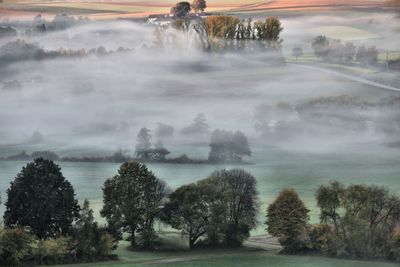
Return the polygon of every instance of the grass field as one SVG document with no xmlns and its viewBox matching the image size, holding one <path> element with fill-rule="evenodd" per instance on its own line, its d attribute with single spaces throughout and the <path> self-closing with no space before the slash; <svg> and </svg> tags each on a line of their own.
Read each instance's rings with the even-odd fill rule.
<svg viewBox="0 0 400 267">
<path fill-rule="evenodd" d="M 321 27 L 318 27 L 309 29 L 309 32 L 314 35 L 324 35 L 329 38 L 334 39 L 339 39 L 343 41 L 349 41 L 364 40 L 369 39 L 380 38 L 381 37 L 377 34 L 373 33 L 366 30 L 358 29 L 353 27 L 345 26 L 325 26 Z"/>
<path fill-rule="evenodd" d="M 246 247 L 238 249 L 223 249 L 168 252 L 141 252 L 129 251 L 127 248 L 127 243 L 124 241 L 117 251 L 120 259 L 118 261 L 110 262 L 92 263 L 73 265 L 57 265 L 61 267 L 71 266 L 84 267 L 93 267 L 97 266 L 118 267 L 166 266 L 209 267 L 219 267 L 223 266 L 236 267 L 248 266 L 257 267 L 351 267 L 373 267 L 377 266 L 384 267 L 393 267 L 398 266 L 398 264 L 379 262 L 371 262 L 352 260 L 346 260 L 312 256 L 296 256 L 280 255 L 275 251 L 264 250 L 257 248 Z"/>
</svg>

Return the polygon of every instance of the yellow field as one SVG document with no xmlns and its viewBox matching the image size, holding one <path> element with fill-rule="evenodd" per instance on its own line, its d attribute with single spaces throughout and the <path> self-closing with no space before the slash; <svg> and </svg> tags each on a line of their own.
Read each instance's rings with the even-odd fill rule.
<svg viewBox="0 0 400 267">
<path fill-rule="evenodd" d="M 71 0 L 67 1 L 31 0 L 4 0 L 0 7 L 0 18 L 6 16 L 19 17 L 28 17 L 38 13 L 42 13 L 48 16 L 61 13 L 66 13 L 70 15 L 84 15 L 90 18 L 104 19 L 122 17 L 145 17 L 150 14 L 159 13 L 168 13 L 170 9 L 177 1 L 175 0 L 146 0 Z M 383 4 L 386 0 L 301 0 L 297 1 L 279 0 L 267 0 L 263 1 L 251 0 L 207 0 L 208 12 L 222 11 L 239 12 L 253 12 L 271 10 L 309 10 L 328 7 L 335 8 L 339 6 L 366 6 L 375 7 Z M 364 35 L 354 31 L 346 31 L 350 37 L 354 33 L 360 35 Z"/>
</svg>

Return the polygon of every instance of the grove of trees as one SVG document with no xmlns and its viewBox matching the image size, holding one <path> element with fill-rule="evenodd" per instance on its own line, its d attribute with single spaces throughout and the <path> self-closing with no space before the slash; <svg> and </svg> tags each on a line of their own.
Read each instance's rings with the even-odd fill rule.
<svg viewBox="0 0 400 267">
<path fill-rule="evenodd" d="M 213 132 L 211 136 L 209 158 L 208 156 L 208 161 L 214 163 L 235 163 L 242 162 L 242 158 L 245 156 L 251 156 L 251 150 L 247 138 L 243 133 L 239 131 L 234 132 L 217 129 Z"/>
<path fill-rule="evenodd" d="M 4 228 L 0 228 L 0 265 L 25 265 L 72 263 L 114 259 L 112 252 L 121 238 L 128 237 L 132 248 L 157 249 L 162 244 L 154 227 L 156 221 L 164 222 L 180 232 L 186 239 L 190 249 L 201 247 L 240 247 L 258 224 L 257 219 L 260 205 L 256 178 L 243 169 L 223 169 L 212 172 L 208 177 L 191 184 L 181 186 L 171 192 L 163 181 L 158 178 L 143 164 L 133 161 L 123 163 L 115 176 L 106 180 L 103 186 L 103 207 L 100 214 L 107 220 L 106 226 L 101 226 L 96 222 L 88 199 L 79 206 L 72 186 L 63 176 L 59 167 L 51 161 L 38 158 L 24 166 L 7 191 L 6 210 L 4 217 Z M 309 253 L 348 258 L 400 261 L 400 198 L 385 188 L 372 185 L 344 185 L 336 182 L 317 188 L 315 195 L 320 212 L 320 224 L 309 224 L 309 211 L 294 189 L 284 189 L 267 208 L 266 227 L 268 233 L 277 238 L 282 246 L 282 253 Z"/>
<path fill-rule="evenodd" d="M 366 47 L 363 45 L 357 47 L 351 42 L 347 42 L 344 44 L 339 40 L 328 40 L 328 38 L 322 35 L 315 37 L 312 43 L 312 47 L 315 55 L 323 60 L 335 63 L 346 64 L 356 61 L 363 65 L 373 65 L 377 63 L 378 57 L 378 51 L 375 46 Z"/>
<path fill-rule="evenodd" d="M 185 44 L 190 45 L 194 45 L 208 52 L 211 51 L 217 52 L 230 51 L 250 52 L 259 51 L 280 52 L 281 44 L 282 41 L 280 35 L 283 30 L 280 20 L 275 17 L 269 17 L 264 20 L 256 21 L 249 19 L 242 20 L 234 16 L 220 15 L 216 15 L 208 16 L 204 18 L 200 17 L 193 19 L 182 17 L 176 15 L 177 19 L 172 22 L 170 26 L 161 26 L 157 28 L 155 32 L 156 40 L 154 45 L 160 48 L 169 47 L 172 43 L 175 50 L 178 47 L 185 48 Z M 183 39 L 182 35 L 188 37 Z M 178 8 L 174 7 L 174 12 Z"/>
<path fill-rule="evenodd" d="M 392 194 L 385 188 L 372 185 L 364 185 L 360 184 L 345 186 L 337 182 L 333 182 L 328 185 L 321 185 L 316 192 L 317 205 L 320 209 L 320 224 L 313 225 L 309 224 L 308 210 L 293 189 L 287 189 L 281 192 L 276 200 L 268 207 L 266 224 L 268 233 L 277 237 L 283 247 L 283 252 L 289 253 L 310 252 L 330 256 L 351 258 L 400 261 L 399 236 L 398 226 L 400 221 L 400 198 Z"/>
<path fill-rule="evenodd" d="M 256 189 L 256 179 L 246 171 L 239 169 L 225 170 L 223 169 L 212 173 L 208 178 L 201 180 L 196 183 L 182 186 L 177 189 L 171 194 L 167 203 L 165 204 L 162 219 L 176 229 L 181 230 L 182 234 L 188 238 L 189 247 L 193 248 L 195 244 L 200 242 L 200 237 L 203 245 L 236 247 L 241 245 L 245 239 L 249 237 L 251 231 L 256 225 L 256 219 L 258 208 L 258 193 Z"/>
</svg>

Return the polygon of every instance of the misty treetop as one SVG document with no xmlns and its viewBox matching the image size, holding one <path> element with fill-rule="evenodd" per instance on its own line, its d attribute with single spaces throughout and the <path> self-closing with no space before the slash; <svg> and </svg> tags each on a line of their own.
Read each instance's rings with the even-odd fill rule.
<svg viewBox="0 0 400 267">
<path fill-rule="evenodd" d="M 202 113 L 198 113 L 191 124 L 181 129 L 181 133 L 185 135 L 205 135 L 209 133 L 209 129 L 210 127 L 207 122 L 205 115 Z"/>
<path fill-rule="evenodd" d="M 314 51 L 314 53 L 317 57 L 322 59 L 322 60 L 334 63 L 348 64 L 355 61 L 363 65 L 375 65 L 378 60 L 378 51 L 376 47 L 372 46 L 366 47 L 365 45 L 361 45 L 357 47 L 351 42 L 347 42 L 344 44 L 339 40 L 329 40 L 326 36 L 320 35 L 315 37 L 311 45 Z"/>
<path fill-rule="evenodd" d="M 142 160 L 149 161 L 164 161 L 166 156 L 171 153 L 166 149 L 166 147 L 165 149 L 161 140 L 155 141 L 157 142 L 153 144 L 151 140 L 152 139 L 151 130 L 148 129 L 144 127 L 145 128 L 141 128 L 137 136 L 137 143 L 135 149 L 135 153 L 137 158 Z"/>
<path fill-rule="evenodd" d="M 213 132 L 211 136 L 209 157 L 208 158 L 209 162 L 220 163 L 235 163 L 242 162 L 242 157 L 246 156 L 250 157 L 252 153 L 246 136 L 242 132 L 238 131 L 235 132 L 217 129 Z"/>
<path fill-rule="evenodd" d="M 360 97 L 352 95 L 336 95 L 332 96 L 327 96 L 315 97 L 294 103 L 286 102 L 279 102 L 272 104 L 263 104 L 258 106 L 255 111 L 255 118 L 256 120 L 255 129 L 260 132 L 263 136 L 274 137 L 284 140 L 300 134 L 325 135 L 361 134 L 369 132 L 386 136 L 391 138 L 400 132 L 400 126 L 399 122 L 400 114 L 399 110 L 400 104 L 400 99 L 397 97 L 383 97 L 373 101 L 364 99 Z M 369 116 L 372 112 L 374 116 Z"/>
</svg>

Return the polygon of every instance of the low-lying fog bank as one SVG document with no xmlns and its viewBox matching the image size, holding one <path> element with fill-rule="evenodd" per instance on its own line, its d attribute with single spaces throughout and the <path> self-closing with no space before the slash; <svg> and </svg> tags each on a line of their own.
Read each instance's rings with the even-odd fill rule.
<svg viewBox="0 0 400 267">
<path fill-rule="evenodd" d="M 216 54 L 204 53 L 189 41 L 178 47 L 171 45 L 159 50 L 154 48 L 154 26 L 123 21 L 87 22 L 61 30 L 40 34 L 26 34 L 0 39 L 0 55 L 12 55 L 0 63 L 0 138 L 1 156 L 8 156 L 12 152 L 26 150 L 32 153 L 36 148 L 53 150 L 67 156 L 91 155 L 123 148 L 133 151 L 139 129 L 146 126 L 157 136 L 161 124 L 173 127 L 173 135 L 157 137 L 171 150 L 184 151 L 189 145 L 202 151 L 207 150 L 210 132 L 217 128 L 244 132 L 255 147 L 259 144 L 315 150 L 350 143 L 396 144 L 399 131 L 399 93 L 384 90 L 345 79 L 334 74 L 282 63 L 272 65 L 268 53 L 248 54 Z M 283 52 L 298 44 L 309 45 L 307 28 L 318 25 L 324 26 L 328 17 L 321 16 L 299 20 L 283 19 L 284 33 Z M 185 133 L 183 129 L 193 124 L 193 120 L 199 112 L 204 114 L 210 131 L 202 135 Z M 386 22 L 393 19 L 393 15 L 375 15 L 369 20 L 374 30 L 381 29 Z M 397 27 L 387 27 L 387 32 L 381 32 L 382 36 L 391 35 L 396 41 L 399 35 Z M 351 19 L 335 17 L 337 24 L 349 24 Z M 366 16 L 355 19 L 357 23 L 365 23 Z"/>
</svg>

